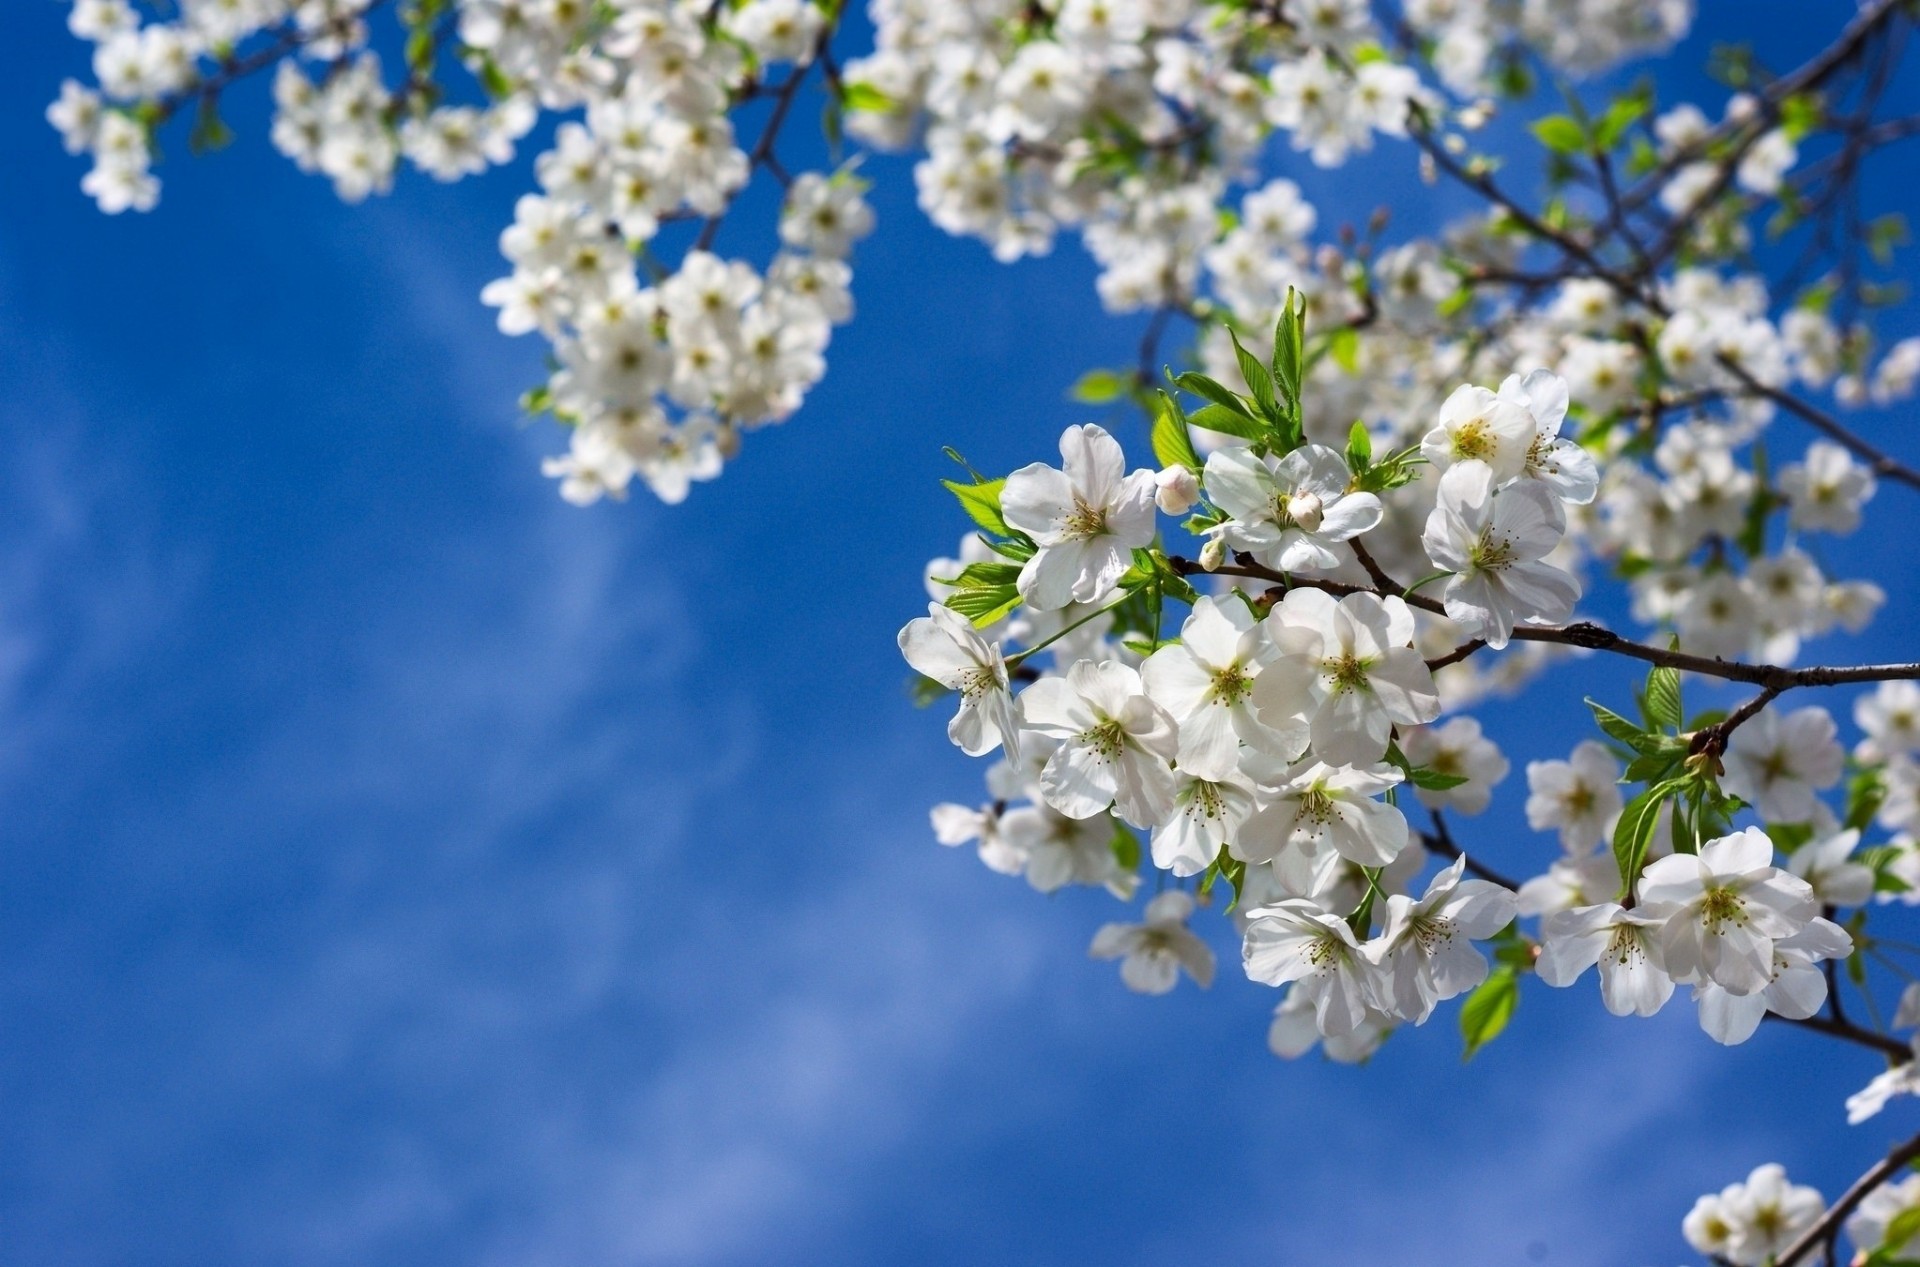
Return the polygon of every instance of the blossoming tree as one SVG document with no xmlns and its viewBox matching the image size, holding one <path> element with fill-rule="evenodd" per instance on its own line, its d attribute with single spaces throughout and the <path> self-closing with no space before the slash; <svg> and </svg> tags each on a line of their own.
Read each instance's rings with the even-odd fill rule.
<svg viewBox="0 0 1920 1267">
<path fill-rule="evenodd" d="M 1903 221 L 1864 205 L 1861 176 L 1920 125 L 1885 108 L 1917 10 L 1896 0 L 1834 6 L 1831 40 L 1790 70 L 1721 50 L 1717 102 L 1662 100 L 1655 81 L 1603 95 L 1584 77 L 1668 50 L 1693 21 L 1687 0 L 873 0 L 865 24 L 831 0 L 74 0 L 71 30 L 94 45 L 95 86 L 67 82 L 48 113 L 104 212 L 152 209 L 161 137 L 217 149 L 228 88 L 271 74 L 276 147 L 353 202 L 388 189 L 402 160 L 448 182 L 506 161 L 548 114 L 559 120 L 500 244 L 512 270 L 482 292 L 505 333 L 547 339 L 554 370 L 524 403 L 567 429 L 566 451 L 545 464 L 570 502 L 625 496 L 636 481 L 673 503 L 739 451 L 742 432 L 790 417 L 823 374 L 830 331 L 852 317 L 852 248 L 873 229 L 858 149 L 914 150 L 921 208 L 1011 262 L 1074 232 L 1098 262 L 1102 305 L 1150 315 L 1135 366 L 1088 372 L 1076 394 L 1112 417 L 1066 429 L 1053 461 L 947 482 L 973 532 L 926 570 L 930 607 L 899 634 L 926 700 L 948 699 L 952 742 L 991 761 L 983 798 L 933 807 L 933 834 L 1043 892 L 1090 884 L 1144 910 L 1095 930 L 1090 950 L 1146 994 L 1212 981 L 1216 960 L 1192 919 L 1230 920 L 1250 978 L 1279 988 L 1268 1041 L 1276 1054 L 1356 1061 L 1450 1007 L 1471 1053 L 1507 1028 L 1523 989 L 1576 987 L 1591 969 L 1608 1012 L 1651 1016 L 1684 986 L 1708 1035 L 1739 1044 L 1771 1019 L 1876 1053 L 1886 1065 L 1846 1106 L 1856 1122 L 1920 1085 L 1920 990 L 1882 921 L 1920 900 L 1920 663 L 1807 664 L 1809 642 L 1869 623 L 1885 595 L 1872 580 L 1828 573 L 1819 543 L 1859 531 L 1879 487 L 1920 495 L 1920 470 L 1861 433 L 1848 411 L 1909 398 L 1920 375 L 1920 339 L 1882 345 Z M 1680 1231 L 1697 1252 L 1736 1265 L 1920 1261 L 1919 1136 L 1877 1161 L 1832 1204 L 1770 1164 L 1698 1203 Z M 1572 752 L 1523 754 L 1537 875 L 1507 877 L 1470 855 L 1463 825 L 1501 794 L 1513 765 L 1467 710 L 1493 692 L 1518 692 L 1578 654 L 1619 670 Z M 1382 221 L 1329 233 L 1286 169 L 1337 166 L 1378 143 L 1480 208 L 1435 238 L 1393 239 Z M 756 180 L 784 190 L 777 235 L 757 262 L 713 253 L 722 220 Z M 780 139 L 821 97 L 833 170 L 790 172 Z M 1518 151 L 1482 152 L 1501 115 L 1527 120 Z M 1629 631 L 1582 617 L 1601 598 L 1628 614 Z"/>
</svg>

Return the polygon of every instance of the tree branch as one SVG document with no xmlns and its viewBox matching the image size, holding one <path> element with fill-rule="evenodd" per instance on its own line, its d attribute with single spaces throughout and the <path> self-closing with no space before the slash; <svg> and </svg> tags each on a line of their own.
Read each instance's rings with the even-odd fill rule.
<svg viewBox="0 0 1920 1267">
<path fill-rule="evenodd" d="M 1802 1260 L 1817 1246 L 1824 1244 L 1831 1247 L 1843 1221 L 1876 1189 L 1888 1181 L 1910 1162 L 1920 1158 L 1920 1136 L 1916 1136 L 1895 1149 L 1858 1179 L 1813 1225 L 1773 1260 L 1775 1267 L 1791 1267 Z"/>
<path fill-rule="evenodd" d="M 1920 680 L 1920 662 L 1793 668 L 1708 657 L 1636 642 L 1594 623 L 1585 621 L 1558 627 L 1517 626 L 1512 632 L 1513 640 L 1541 642 L 1607 652 L 1658 666 L 1764 687 L 1774 696 L 1794 688 L 1899 680 Z M 1236 562 L 1214 569 L 1211 574 L 1260 580 L 1283 591 L 1290 588 L 1318 589 L 1342 597 L 1358 593 L 1395 596 L 1391 580 L 1386 591 L 1327 579 L 1290 577 L 1260 565 L 1246 554 L 1236 554 Z M 1417 593 L 1403 598 L 1408 605 L 1433 614 L 1446 614 L 1442 603 Z M 1183 575 L 1208 574 L 1198 563 L 1181 557 L 1169 557 L 1169 564 Z M 1439 659 L 1438 663 L 1450 663 L 1471 653 L 1464 647 Z"/>
</svg>

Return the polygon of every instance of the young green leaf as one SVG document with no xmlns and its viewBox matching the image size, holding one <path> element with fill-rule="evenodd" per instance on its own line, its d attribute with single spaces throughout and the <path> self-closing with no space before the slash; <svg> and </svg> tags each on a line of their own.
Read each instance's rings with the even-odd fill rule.
<svg viewBox="0 0 1920 1267">
<path fill-rule="evenodd" d="M 1465 1045 L 1463 1059 L 1470 1060 L 1479 1049 L 1502 1033 L 1510 1021 L 1517 1006 L 1518 996 L 1518 980 L 1513 966 L 1502 964 L 1492 970 L 1488 978 L 1467 997 L 1460 1011 L 1460 1026 Z"/>
<path fill-rule="evenodd" d="M 1649 737 L 1642 729 L 1629 720 L 1587 697 L 1586 702 L 1601 730 L 1610 737 L 1637 750 L 1644 746 Z"/>
<path fill-rule="evenodd" d="M 1012 584 L 1000 586 L 958 590 L 944 601 L 946 606 L 969 618 L 977 628 L 989 627 L 1009 615 L 1021 603 L 1020 595 Z"/>
<path fill-rule="evenodd" d="M 1630 893 L 1638 878 L 1659 819 L 1659 812 L 1664 801 L 1685 786 L 1688 780 L 1683 778 L 1670 778 L 1651 786 L 1628 802 L 1616 823 L 1612 844 L 1615 859 L 1622 878 L 1621 898 Z"/>
<path fill-rule="evenodd" d="M 1095 404 L 1108 403 L 1122 397 L 1127 391 L 1127 378 L 1111 370 L 1095 369 L 1084 373 L 1069 390 L 1069 398 L 1080 403 Z"/>
<path fill-rule="evenodd" d="M 1259 424 L 1243 413 L 1234 411 L 1216 404 L 1209 404 L 1189 415 L 1187 421 L 1193 426 L 1249 440 L 1259 440 L 1262 436 L 1262 430 Z"/>
<path fill-rule="evenodd" d="M 1673 668 L 1662 666 L 1651 669 L 1645 687 L 1645 708 L 1650 721 L 1654 726 L 1679 728 L 1683 717 L 1680 673 Z"/>
<path fill-rule="evenodd" d="M 854 81 L 845 83 L 840 94 L 841 103 L 847 110 L 859 112 L 886 112 L 895 108 L 895 103 L 891 97 L 873 84 L 866 82 Z"/>
<path fill-rule="evenodd" d="M 1196 372 L 1189 371 L 1178 375 L 1174 381 L 1182 389 L 1204 398 L 1223 409 L 1252 421 L 1254 416 L 1248 409 L 1245 401 L 1216 380 Z"/>
<path fill-rule="evenodd" d="M 1236 335 L 1229 328 L 1229 334 L 1241 373 L 1261 414 L 1270 421 L 1277 421 L 1280 416 L 1273 378 L 1268 369 L 1242 347 Z"/>
<path fill-rule="evenodd" d="M 1351 427 L 1345 453 L 1349 468 L 1356 473 L 1364 473 L 1371 463 L 1372 445 L 1370 433 L 1363 421 L 1355 421 Z"/>
<path fill-rule="evenodd" d="M 1530 130 L 1540 142 L 1553 152 L 1561 154 L 1574 154 L 1583 151 L 1587 145 L 1586 132 L 1576 120 L 1566 115 L 1550 115 L 1537 120 L 1530 126 Z"/>
<path fill-rule="evenodd" d="M 1162 467 L 1185 466 L 1197 472 L 1204 466 L 1192 442 L 1186 417 L 1172 397 L 1164 391 L 1159 391 L 1150 438 L 1152 450 Z"/>
<path fill-rule="evenodd" d="M 952 491 L 970 518 L 982 528 L 1002 536 L 1015 535 L 1002 516 L 1000 508 L 1000 495 L 1005 483 L 1004 478 L 969 484 L 946 480 L 942 481 L 943 486 Z"/>
</svg>

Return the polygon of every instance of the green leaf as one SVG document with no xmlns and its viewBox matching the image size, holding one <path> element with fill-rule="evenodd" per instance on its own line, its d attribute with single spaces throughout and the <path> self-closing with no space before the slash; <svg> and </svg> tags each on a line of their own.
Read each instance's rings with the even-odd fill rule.
<svg viewBox="0 0 1920 1267">
<path fill-rule="evenodd" d="M 1365 472 L 1371 463 L 1372 447 L 1371 436 L 1363 421 L 1355 421 L 1351 427 L 1345 453 L 1346 460 L 1350 469 L 1357 473 Z"/>
<path fill-rule="evenodd" d="M 1782 129 L 1790 139 L 1797 143 L 1819 126 L 1822 115 L 1819 99 L 1811 93 L 1800 93 L 1789 96 L 1781 102 L 1780 115 Z"/>
<path fill-rule="evenodd" d="M 1629 127 L 1648 112 L 1652 103 L 1645 95 L 1635 94 L 1615 100 L 1594 126 L 1594 144 L 1597 150 L 1610 151 L 1618 145 Z"/>
<path fill-rule="evenodd" d="M 1622 783 L 1648 783 L 1669 776 L 1676 762 L 1676 756 L 1668 753 L 1649 753 L 1636 755 L 1623 772 Z"/>
<path fill-rule="evenodd" d="M 1488 978 L 1467 997 L 1460 1011 L 1460 1026 L 1465 1045 L 1463 1059 L 1470 1060 L 1480 1048 L 1500 1035 L 1510 1022 L 1518 1002 L 1518 979 L 1512 966 L 1503 964 L 1492 970 Z"/>
<path fill-rule="evenodd" d="M 1920 1233 L 1920 1207 L 1910 1207 L 1902 1210 L 1889 1221 L 1882 1236 L 1880 1246 L 1874 1249 L 1867 1260 L 1870 1267 L 1898 1267 L 1908 1261 L 1896 1257 L 1897 1253 Z"/>
<path fill-rule="evenodd" d="M 1278 421 L 1280 416 L 1272 373 L 1241 346 L 1235 333 L 1229 329 L 1229 334 L 1241 373 L 1261 414 L 1270 421 Z"/>
<path fill-rule="evenodd" d="M 963 589 L 984 588 L 994 588 L 1015 583 L 1022 569 L 1020 565 L 1012 563 L 977 562 L 964 566 L 957 576 L 949 578 L 936 577 L 931 579 L 938 583 Z"/>
<path fill-rule="evenodd" d="M 1255 421 L 1243 413 L 1234 411 L 1216 404 L 1209 404 L 1189 415 L 1187 421 L 1193 426 L 1249 440 L 1259 440 L 1262 436 L 1261 428 Z"/>
<path fill-rule="evenodd" d="M 1125 396 L 1130 379 L 1112 370 L 1094 369 L 1083 374 L 1069 390 L 1069 398 L 1081 403 L 1096 404 L 1107 403 Z"/>
<path fill-rule="evenodd" d="M 1645 690 L 1645 707 L 1649 719 L 1654 726 L 1679 728 L 1683 717 L 1680 673 L 1675 669 L 1663 666 L 1654 668 L 1648 675 Z"/>
<path fill-rule="evenodd" d="M 945 605 L 970 619 L 976 627 L 983 628 L 993 625 L 1010 614 L 1022 601 L 1016 587 L 1010 585 L 965 589 L 957 591 L 945 600 Z"/>
<path fill-rule="evenodd" d="M 1349 375 L 1356 374 L 1358 366 L 1359 333 L 1351 327 L 1341 327 L 1333 332 L 1328 338 L 1327 351 L 1343 371 Z"/>
<path fill-rule="evenodd" d="M 840 96 L 841 102 L 845 109 L 858 112 L 887 112 L 896 108 L 896 104 L 890 96 L 871 83 L 858 81 L 851 81 L 844 84 Z"/>
<path fill-rule="evenodd" d="M 1658 821 L 1660 809 L 1665 800 L 1686 785 L 1688 779 L 1672 778 L 1654 784 L 1628 802 L 1617 821 L 1612 843 L 1613 851 L 1622 879 L 1621 898 L 1630 893 L 1637 880 Z"/>
<path fill-rule="evenodd" d="M 1252 421 L 1254 416 L 1248 409 L 1245 401 L 1212 378 L 1190 371 L 1178 375 L 1174 380 L 1176 385 L 1182 389 L 1204 398 L 1223 409 Z"/>
<path fill-rule="evenodd" d="M 484 53 L 480 55 L 478 76 L 483 89 L 491 99 L 501 100 L 514 95 L 515 85 L 491 56 Z"/>
<path fill-rule="evenodd" d="M 1457 787 L 1469 781 L 1467 776 L 1448 774 L 1423 765 L 1410 768 L 1409 779 L 1416 787 L 1427 790 L 1442 791 Z"/>
<path fill-rule="evenodd" d="M 1599 727 L 1604 733 L 1620 742 L 1636 749 L 1641 749 L 1649 737 L 1639 726 L 1588 697 L 1585 701 L 1592 712 Z"/>
<path fill-rule="evenodd" d="M 910 696 L 915 707 L 923 708 L 952 693 L 952 690 L 936 680 L 917 674 L 909 686 Z"/>
<path fill-rule="evenodd" d="M 1885 798 L 1887 788 L 1877 770 L 1868 768 L 1854 775 L 1848 782 L 1846 808 L 1843 829 L 1864 830 L 1873 820 Z"/>
<path fill-rule="evenodd" d="M 1113 834 L 1110 841 L 1110 847 L 1117 863 L 1124 872 L 1137 872 L 1141 862 L 1141 850 L 1139 840 L 1135 832 L 1115 817 Z"/>
<path fill-rule="evenodd" d="M 193 128 L 189 137 L 189 150 L 197 156 L 224 148 L 234 140 L 234 134 L 218 113 L 216 96 L 212 94 L 201 95 L 200 105 Z"/>
<path fill-rule="evenodd" d="M 1172 397 L 1164 391 L 1159 391 L 1150 438 L 1152 450 L 1162 467 L 1183 466 L 1198 472 L 1204 465 L 1192 442 L 1186 417 Z"/>
<path fill-rule="evenodd" d="M 1308 367 L 1305 361 L 1305 297 L 1290 286 L 1275 330 L 1272 372 L 1280 392 L 1283 416 L 1275 420 L 1282 424 L 1282 448 L 1289 452 L 1303 443 L 1302 392 L 1303 377 Z"/>
<path fill-rule="evenodd" d="M 1540 142 L 1553 152 L 1561 154 L 1576 154 L 1586 149 L 1588 141 L 1585 131 L 1576 120 L 1566 115 L 1549 115 L 1530 124 L 1530 130 Z"/>
<path fill-rule="evenodd" d="M 968 484 L 947 480 L 942 481 L 943 486 L 952 491 L 969 517 L 982 528 L 1002 536 L 1015 536 L 1014 532 L 1005 522 L 1000 509 L 1000 496 L 1006 481 L 1001 479 Z"/>
</svg>

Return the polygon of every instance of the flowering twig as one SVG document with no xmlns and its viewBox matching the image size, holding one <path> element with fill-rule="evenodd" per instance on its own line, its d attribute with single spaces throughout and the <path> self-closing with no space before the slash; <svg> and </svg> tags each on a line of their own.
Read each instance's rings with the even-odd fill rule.
<svg viewBox="0 0 1920 1267">
<path fill-rule="evenodd" d="M 1772 1260 L 1776 1267 L 1792 1267 L 1806 1257 L 1814 1248 L 1823 1244 L 1831 1248 L 1843 1222 L 1872 1192 L 1890 1179 L 1909 1163 L 1920 1158 L 1920 1136 L 1916 1136 L 1896 1148 L 1863 1175 L 1797 1239 Z"/>
</svg>

